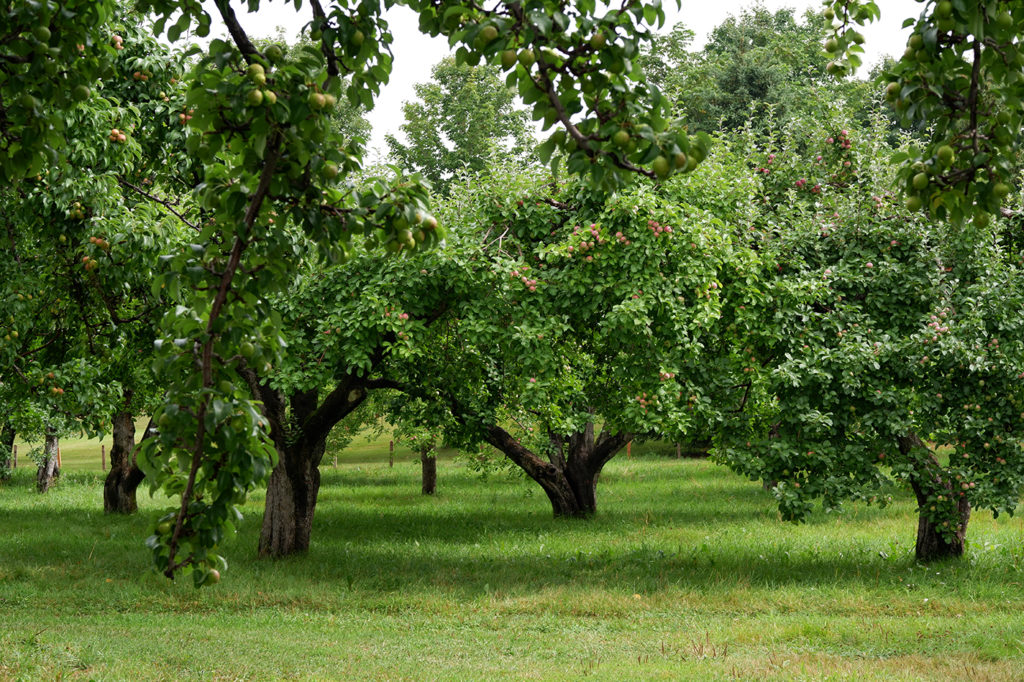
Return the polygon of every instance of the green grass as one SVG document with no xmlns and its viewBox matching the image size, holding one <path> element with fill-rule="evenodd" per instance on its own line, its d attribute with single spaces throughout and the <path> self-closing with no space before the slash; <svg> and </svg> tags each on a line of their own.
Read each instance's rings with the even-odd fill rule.
<svg viewBox="0 0 1024 682">
<path fill-rule="evenodd" d="M 589 521 L 554 520 L 545 497 L 532 483 L 499 475 L 483 481 L 447 456 L 439 463 L 439 496 L 420 496 L 417 463 L 402 449 L 389 469 L 386 442 L 354 443 L 336 468 L 326 465 L 310 554 L 280 562 L 254 558 L 262 501 L 255 494 L 246 508 L 246 523 L 225 549 L 232 564 L 221 585 L 197 592 L 184 580 L 175 585 L 152 573 L 142 541 L 163 502 L 140 493 L 141 514 L 129 519 L 103 516 L 99 471 L 73 472 L 45 497 L 32 492 L 31 470 L 21 468 L 0 493 L 0 679 L 445 679 L 596 679 L 1019 680 L 1024 678 L 1024 534 L 1020 521 L 977 514 L 970 526 L 970 555 L 958 562 L 923 567 L 913 561 L 914 508 L 907 498 L 887 509 L 854 506 L 841 515 L 816 515 L 802 527 L 781 523 L 767 492 L 705 461 L 637 456 L 613 460 L 599 484 L 599 516 Z"/>
</svg>

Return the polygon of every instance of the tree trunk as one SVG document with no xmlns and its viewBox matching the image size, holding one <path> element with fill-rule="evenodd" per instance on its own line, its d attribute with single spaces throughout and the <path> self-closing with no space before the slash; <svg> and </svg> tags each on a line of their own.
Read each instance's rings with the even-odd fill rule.
<svg viewBox="0 0 1024 682">
<path fill-rule="evenodd" d="M 632 434 L 603 432 L 595 442 L 592 424 L 588 424 L 584 431 L 573 434 L 567 439 L 553 433 L 549 435 L 552 445 L 549 461 L 545 462 L 526 448 L 500 427 L 493 426 L 488 429 L 488 441 L 500 450 L 541 486 L 551 502 L 554 516 L 586 518 L 596 513 L 596 485 L 603 466 L 632 439 Z"/>
<path fill-rule="evenodd" d="M 0 429 L 0 481 L 6 481 L 10 479 L 12 472 L 12 453 L 15 436 L 15 432 L 10 422 L 5 421 Z"/>
<path fill-rule="evenodd" d="M 928 504 L 927 492 L 918 485 L 911 483 L 919 504 L 919 518 L 915 549 L 915 555 L 918 561 L 926 562 L 943 559 L 962 557 L 966 547 L 966 533 L 971 511 L 970 504 L 966 496 L 957 498 L 955 527 L 951 538 L 944 535 L 939 531 L 944 529 L 926 515 L 924 504 Z M 952 496 L 952 486 L 946 487 Z"/>
<path fill-rule="evenodd" d="M 326 444 L 323 439 L 309 448 L 301 442 L 286 448 L 278 448 L 279 460 L 272 473 L 268 483 L 265 509 L 259 544 L 259 556 L 278 557 L 307 552 L 309 548 L 312 524 L 320 483 L 319 465 L 325 450 Z"/>
<path fill-rule="evenodd" d="M 136 490 L 144 479 L 144 475 L 136 464 L 135 453 L 135 428 L 133 415 L 125 411 L 114 414 L 113 419 L 112 446 L 110 452 L 110 461 L 111 467 L 104 484 L 104 513 L 130 514 L 137 512 Z M 149 434 L 148 427 L 143 439 Z"/>
<path fill-rule="evenodd" d="M 956 491 L 952 481 L 944 477 L 941 465 L 931 450 L 914 433 L 899 439 L 898 443 L 901 454 L 908 455 L 913 451 L 924 452 L 910 482 L 919 506 L 919 516 L 915 550 L 916 559 L 923 562 L 960 557 L 964 554 L 966 544 L 966 532 L 971 510 L 969 501 L 963 491 Z M 946 499 L 946 504 L 955 503 L 956 511 L 954 516 L 952 534 L 948 530 L 948 521 L 938 523 L 929 516 L 928 512 L 936 494 L 942 494 Z"/>
<path fill-rule="evenodd" d="M 366 387 L 382 385 L 384 380 L 368 381 L 351 375 L 341 382 L 321 401 L 318 390 L 300 391 L 287 396 L 261 381 L 252 369 L 243 369 L 242 373 L 254 397 L 263 403 L 263 413 L 270 425 L 270 435 L 278 455 L 278 462 L 270 476 L 258 549 L 259 556 L 278 557 L 307 552 L 309 548 L 313 520 L 320 484 L 319 466 L 326 449 L 326 439 L 332 428 L 361 404 L 368 394 Z"/>
<path fill-rule="evenodd" d="M 420 452 L 422 479 L 422 495 L 433 495 L 436 490 L 437 474 L 436 455 L 432 453 L 434 449 L 425 449 Z"/>
<path fill-rule="evenodd" d="M 56 478 L 61 474 L 57 464 L 59 441 L 59 437 L 54 433 L 48 430 L 45 437 L 44 448 L 44 459 L 39 463 L 37 471 L 37 491 L 40 493 L 46 493 L 54 484 Z"/>
</svg>

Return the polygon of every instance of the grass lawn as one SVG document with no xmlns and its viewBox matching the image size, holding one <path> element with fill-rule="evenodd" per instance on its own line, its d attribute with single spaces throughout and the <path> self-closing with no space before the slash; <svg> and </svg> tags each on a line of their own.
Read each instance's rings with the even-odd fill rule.
<svg viewBox="0 0 1024 682">
<path fill-rule="evenodd" d="M 232 566 L 219 586 L 196 592 L 185 579 L 174 585 L 152 572 L 142 541 L 163 501 L 140 492 L 141 514 L 127 519 L 103 516 L 99 465 L 69 469 L 49 495 L 34 494 L 31 468 L 19 468 L 12 482 L 0 487 L 0 679 L 357 679 L 386 680 L 591 679 L 1024 680 L 1024 530 L 1020 521 L 978 513 L 970 524 L 970 554 L 959 562 L 922 566 L 912 560 L 916 517 L 908 498 L 886 509 L 851 506 L 843 515 L 816 515 L 804 526 L 780 523 L 771 498 L 759 487 L 705 461 L 619 456 L 609 465 L 598 489 L 599 516 L 589 521 L 555 520 L 539 487 L 501 475 L 482 480 L 449 457 L 439 463 L 439 495 L 430 499 L 419 495 L 418 464 L 402 449 L 390 469 L 385 442 L 355 445 L 339 457 L 339 467 L 326 466 L 310 554 L 281 562 L 254 558 L 263 497 L 252 495 L 241 531 L 224 550 Z"/>
</svg>

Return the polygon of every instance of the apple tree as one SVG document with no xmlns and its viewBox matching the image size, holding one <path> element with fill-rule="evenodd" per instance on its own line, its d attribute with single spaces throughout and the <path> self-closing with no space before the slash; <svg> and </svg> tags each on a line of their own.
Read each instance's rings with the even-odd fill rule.
<svg viewBox="0 0 1024 682">
<path fill-rule="evenodd" d="M 150 368 L 154 326 L 170 299 L 160 291 L 151 291 L 151 278 L 160 268 L 158 255 L 182 242 L 182 233 L 198 229 L 180 190 L 180 177 L 192 171 L 184 153 L 184 133 L 172 110 L 172 97 L 180 95 L 173 82 L 182 69 L 181 60 L 136 24 L 135 18 L 115 7 L 104 25 L 106 44 L 82 45 L 80 60 L 95 52 L 101 56 L 102 70 L 60 113 L 64 131 L 59 145 L 51 150 L 57 161 L 34 176 L 13 183 L 0 195 L 9 247 L 0 262 L 3 273 L 2 295 L 9 303 L 4 336 L 17 341 L 0 348 L 6 354 L 2 376 L 13 404 L 27 402 L 91 433 L 112 432 L 111 470 L 104 485 L 104 510 L 125 513 L 135 511 L 135 490 L 143 476 L 134 463 L 134 416 L 152 410 L 158 392 Z"/>
<path fill-rule="evenodd" d="M 754 252 L 735 248 L 730 228 L 709 211 L 678 201 L 676 183 L 660 188 L 640 186 L 610 197 L 575 181 L 553 182 L 542 172 L 503 166 L 460 187 L 439 208 L 443 220 L 449 211 L 462 217 L 462 226 L 448 237 L 468 254 L 460 287 L 466 293 L 451 313 L 417 335 L 424 339 L 415 362 L 396 365 L 391 376 L 411 398 L 445 406 L 445 439 L 469 450 L 488 443 L 533 479 L 546 493 L 557 516 L 588 516 L 596 510 L 596 483 L 603 466 L 632 439 L 654 432 L 680 438 L 698 428 L 705 432 L 719 410 L 742 399 L 740 366 L 722 350 L 723 311 L 727 301 L 744 300 L 753 277 Z"/>
<path fill-rule="evenodd" d="M 967 235 L 954 224 L 932 224 L 887 193 L 893 176 L 883 125 L 867 129 L 843 128 L 835 118 L 808 148 L 752 146 L 750 173 L 761 180 L 763 210 L 750 235 L 774 273 L 770 288 L 773 304 L 758 326 L 739 336 L 753 360 L 753 389 L 750 407 L 716 437 L 717 456 L 740 472 L 765 481 L 775 492 L 784 518 L 802 520 L 816 498 L 832 509 L 848 498 L 885 503 L 895 484 L 908 484 L 918 501 L 919 521 L 915 555 L 923 560 L 962 555 L 971 508 L 1013 513 L 1024 483 L 1022 374 L 1024 351 L 1019 247 L 1002 238 L 1002 224 L 978 225 Z"/>
</svg>

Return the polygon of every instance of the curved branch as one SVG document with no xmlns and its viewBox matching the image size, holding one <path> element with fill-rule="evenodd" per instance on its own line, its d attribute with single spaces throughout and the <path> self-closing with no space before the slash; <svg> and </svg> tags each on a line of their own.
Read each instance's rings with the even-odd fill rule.
<svg viewBox="0 0 1024 682">
<path fill-rule="evenodd" d="M 200 228 L 196 225 L 188 221 L 182 214 L 175 210 L 170 202 L 161 199 L 147 192 L 141 188 L 129 182 L 122 177 L 118 176 L 118 182 L 124 187 L 132 190 L 144 197 L 152 201 L 161 205 L 180 220 L 183 223 L 195 231 L 200 232 Z"/>
</svg>

